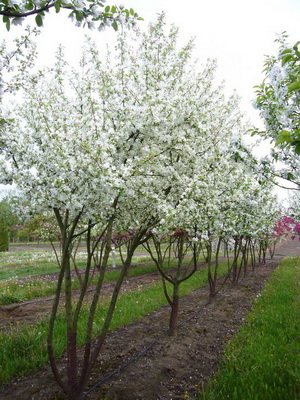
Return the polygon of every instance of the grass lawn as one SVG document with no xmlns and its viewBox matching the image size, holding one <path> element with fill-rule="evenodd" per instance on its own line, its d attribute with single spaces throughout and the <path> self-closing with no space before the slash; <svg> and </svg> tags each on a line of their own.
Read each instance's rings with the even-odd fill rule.
<svg viewBox="0 0 300 400">
<path fill-rule="evenodd" d="M 6 305 L 16 303 L 50 295 L 55 292 L 57 278 L 54 274 L 59 272 L 59 268 L 56 262 L 53 252 L 49 251 L 45 252 L 35 251 L 27 251 L 25 252 L 7 252 L 0 255 L 0 305 Z M 134 276 L 156 271 L 156 267 L 153 265 L 149 267 L 145 265 L 129 270 L 129 276 Z M 109 271 L 106 276 L 106 282 L 117 279 L 119 273 L 118 269 Z M 149 256 L 134 257 L 132 263 L 135 264 L 151 261 Z M 85 265 L 86 253 L 79 253 L 79 257 L 78 268 L 84 268 Z M 74 277 L 73 281 L 74 289 L 79 287 L 78 279 Z M 116 257 L 116 262 L 122 263 L 120 259 Z"/>
</svg>

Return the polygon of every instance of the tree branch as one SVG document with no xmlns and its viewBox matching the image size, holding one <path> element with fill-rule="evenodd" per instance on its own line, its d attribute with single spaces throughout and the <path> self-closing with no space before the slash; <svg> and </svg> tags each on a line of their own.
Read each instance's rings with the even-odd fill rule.
<svg viewBox="0 0 300 400">
<path fill-rule="evenodd" d="M 29 10 L 31 11 L 21 13 L 8 11 L 0 11 L 0 15 L 11 17 L 19 18 L 26 17 L 32 15 L 38 14 L 42 12 L 47 11 L 51 8 L 54 7 L 55 2 L 51 2 L 53 3 L 48 3 L 48 4 L 40 8 L 36 8 L 33 10 Z M 61 8 L 70 9 L 72 9 L 72 7 L 68 6 L 61 6 Z"/>
</svg>

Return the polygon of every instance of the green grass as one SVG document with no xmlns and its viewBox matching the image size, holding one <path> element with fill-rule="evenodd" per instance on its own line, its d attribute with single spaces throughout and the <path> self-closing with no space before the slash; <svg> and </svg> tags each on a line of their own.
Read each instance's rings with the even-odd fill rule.
<svg viewBox="0 0 300 400">
<path fill-rule="evenodd" d="M 31 280 L 21 281 L 23 280 L 16 279 L 0 282 L 0 305 L 5 305 L 17 303 L 51 295 L 55 293 L 57 282 L 55 277 L 44 276 Z M 157 271 L 155 264 L 145 264 L 129 269 L 127 277 L 132 277 L 146 274 Z M 120 274 L 120 270 L 117 269 L 113 270 L 106 271 L 104 282 L 107 283 L 116 280 Z M 78 279 L 75 275 L 72 279 L 73 291 L 80 287 Z M 92 281 L 92 284 L 96 282 L 97 276 L 96 274 Z"/>
<path fill-rule="evenodd" d="M 0 305 L 6 305 L 31 300 L 37 298 L 51 295 L 55 293 L 56 283 L 56 276 L 50 275 L 59 271 L 58 265 L 54 262 L 54 256 L 53 252 L 28 251 L 26 252 L 8 252 L 3 255 L 0 252 Z M 127 276 L 131 277 L 153 272 L 157 270 L 155 266 L 151 263 L 151 258 L 146 255 L 134 256 L 131 264 L 150 263 L 131 268 Z M 115 269 L 107 272 L 105 282 L 108 282 L 117 279 L 119 275 L 119 270 Z M 73 290 L 80 288 L 78 278 L 74 276 L 73 279 Z M 78 268 L 82 268 L 85 266 L 84 261 L 78 261 Z M 85 252 L 79 255 L 79 260 L 85 260 Z M 120 258 L 116 257 L 116 264 L 121 264 Z M 108 265 L 111 266 L 111 259 Z M 18 267 L 12 268 L 13 265 Z"/>
<path fill-rule="evenodd" d="M 55 293 L 56 283 L 56 277 L 51 275 L 51 273 L 58 272 L 58 266 L 53 263 L 48 265 L 40 266 L 35 259 L 25 261 L 21 259 L 29 256 L 28 254 L 19 255 L 22 263 L 22 266 L 18 268 L 3 267 L 0 269 L 0 305 L 6 305 L 30 300 L 41 297 L 50 295 Z M 128 276 L 134 276 L 156 271 L 156 267 L 153 265 L 141 265 L 141 266 L 130 269 Z M 106 277 L 106 282 L 116 279 L 119 275 L 119 270 L 115 269 L 107 272 Z M 133 263 L 149 262 L 150 258 L 148 257 L 134 257 Z M 78 280 L 75 276 L 73 279 L 73 288 L 75 289 L 79 288 L 79 284 Z M 78 262 L 78 267 L 84 267 L 84 262 Z M 6 280 L 1 280 L 4 276 L 10 276 L 10 278 Z M 28 276 L 35 278 L 31 280 Z"/>
<path fill-rule="evenodd" d="M 207 386 L 205 393 L 198 398 L 205 400 L 296 400 L 300 399 L 300 291 L 300 259 L 285 258 L 270 279 L 262 293 L 256 300 L 252 311 L 240 331 L 227 346 L 226 352 L 215 377 Z"/>
<path fill-rule="evenodd" d="M 29 277 L 42 276 L 57 273 L 60 271 L 54 255 L 53 251 L 41 251 L 31 250 L 33 251 L 17 252 L 10 252 L 0 253 L 0 281 L 17 277 L 19 279 L 23 279 Z M 86 258 L 86 252 L 77 252 L 78 266 L 80 268 L 84 267 L 84 262 Z M 151 260 L 150 256 L 147 255 L 132 258 L 132 263 L 137 263 Z M 121 264 L 121 258 L 116 254 L 116 264 Z M 112 266 L 111 258 L 107 265 Z"/>
<path fill-rule="evenodd" d="M 4 382 L 9 381 L 12 377 L 22 375 L 29 371 L 44 365 L 47 361 L 46 342 L 46 336 L 48 324 L 48 318 L 39 323 L 31 326 L 20 327 L 19 329 L 14 329 L 5 334 L 0 334 L 0 382 Z M 142 287 L 135 291 L 125 293 L 119 298 L 111 326 L 111 330 L 133 322 L 153 311 L 166 304 L 166 300 L 162 290 L 162 284 L 158 282 L 143 288 Z M 182 296 L 197 288 L 207 284 L 207 269 L 202 269 L 196 273 L 187 281 L 182 284 L 180 292 Z M 59 316 L 58 320 L 55 327 L 55 342 L 56 356 L 62 355 L 66 347 L 65 330 L 65 322 L 63 316 Z M 104 319 L 108 304 L 107 300 L 100 305 L 96 315 L 94 334 L 96 335 L 100 329 Z M 84 344 L 84 328 L 86 324 L 87 316 L 86 308 L 82 314 L 79 326 L 78 338 L 80 346 Z M 220 264 L 219 276 L 224 275 L 227 271 L 227 263 Z M 164 326 L 168 327 L 168 320 Z"/>
</svg>

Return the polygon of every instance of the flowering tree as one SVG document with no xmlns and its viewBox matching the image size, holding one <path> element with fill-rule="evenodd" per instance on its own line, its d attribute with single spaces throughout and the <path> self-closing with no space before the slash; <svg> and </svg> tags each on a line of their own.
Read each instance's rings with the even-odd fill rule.
<svg viewBox="0 0 300 400">
<path fill-rule="evenodd" d="M 64 59 L 63 48 L 58 49 L 55 66 L 34 72 L 34 66 L 23 74 L 22 86 L 23 100 L 9 105 L 3 113 L 4 124 L 0 138 L 3 156 L 7 159 L 1 166 L 2 180 L 16 182 L 22 196 L 24 212 L 51 215 L 55 218 L 61 241 L 61 248 L 56 254 L 60 269 L 48 336 L 48 350 L 53 374 L 69 399 L 80 399 L 107 334 L 122 283 L 130 265 L 135 248 L 149 240 L 148 232 L 154 232 L 156 248 L 160 251 L 160 238 L 179 229 L 198 240 L 207 241 L 212 231 L 220 236 L 226 225 L 222 219 L 222 205 L 225 198 L 229 206 L 246 197 L 245 191 L 253 189 L 253 185 L 240 183 L 252 181 L 241 162 L 247 152 L 240 149 L 241 134 L 244 130 L 238 110 L 236 97 L 225 99 L 222 88 L 213 83 L 215 62 L 209 62 L 198 72 L 192 62 L 193 40 L 182 48 L 177 47 L 178 29 L 173 27 L 166 34 L 164 14 L 151 26 L 148 32 L 120 35 L 115 53 L 102 60 L 94 43 L 88 40 L 78 69 L 71 68 Z M 112 242 L 117 246 L 126 245 L 123 267 L 115 287 L 108 310 L 93 347 L 94 321 L 107 267 Z M 67 380 L 58 369 L 54 355 L 55 322 L 62 293 L 64 291 L 67 349 Z M 89 306 L 89 317 L 86 325 L 84 358 L 80 369 L 77 352 L 77 327 L 84 310 L 84 299 L 96 264 L 98 272 L 94 296 Z M 76 246 L 80 237 L 84 239 L 88 256 L 85 269 L 81 275 L 79 300 L 73 302 L 71 270 L 76 268 Z M 186 247 L 193 250 L 194 257 L 191 270 L 185 275 L 175 276 L 177 281 L 189 276 L 195 270 L 198 255 L 197 242 L 188 242 L 180 234 L 176 239 L 175 252 L 180 273 Z M 231 229 L 239 233 L 239 217 L 232 222 Z M 230 206 L 231 216 L 240 209 Z M 122 240 L 117 232 L 128 232 Z M 252 197 L 244 207 L 251 205 Z M 255 230 L 254 223 L 248 230 Z"/>
<path fill-rule="evenodd" d="M 280 44 L 278 57 L 268 57 L 265 63 L 265 69 L 266 79 L 257 89 L 256 107 L 261 111 L 261 115 L 266 125 L 265 136 L 275 141 L 276 145 L 283 147 L 292 147 L 296 154 L 300 155 L 300 82 L 299 78 L 300 70 L 300 51 L 298 50 L 299 42 L 292 46 L 287 43 L 287 35 L 282 35 L 276 40 Z"/>
<path fill-rule="evenodd" d="M 220 173 L 219 194 L 216 198 L 213 207 L 206 204 L 203 208 L 203 214 L 207 216 L 207 221 L 206 226 L 209 233 L 206 239 L 205 243 L 207 250 L 208 274 L 208 278 L 210 289 L 210 298 L 214 297 L 218 291 L 217 287 L 218 271 L 218 261 L 221 251 L 221 245 L 223 245 L 228 262 L 228 274 L 220 285 L 220 289 L 228 278 L 237 283 L 242 272 L 247 273 L 247 266 L 251 258 L 253 266 L 255 263 L 255 254 L 254 252 L 255 242 L 260 243 L 260 238 L 270 232 L 276 218 L 278 211 L 278 206 L 275 198 L 271 194 L 272 189 L 270 185 L 263 185 L 257 182 L 257 177 L 254 171 L 250 167 L 247 152 L 236 149 L 235 150 L 234 157 L 229 165 L 231 165 L 230 172 L 225 169 L 224 174 Z M 231 251 L 229 255 L 229 247 Z"/>
<path fill-rule="evenodd" d="M 59 13 L 62 8 L 70 11 L 69 17 L 76 20 L 76 25 L 79 26 L 83 23 L 92 28 L 98 25 L 98 29 L 102 30 L 111 25 L 116 30 L 118 30 L 118 25 L 126 23 L 129 26 L 135 25 L 136 21 L 141 19 L 133 9 L 125 9 L 123 5 L 118 6 L 114 5 L 105 5 L 106 0 L 73 0 L 69 1 L 55 0 L 44 0 L 40 1 L 28 0 L 24 1 L 0 0 L 0 13 L 3 17 L 3 21 L 6 25 L 7 30 L 10 30 L 11 24 L 21 24 L 26 17 L 35 16 L 35 21 L 38 26 L 42 26 L 44 17 L 51 9 L 55 9 L 55 13 Z"/>
<path fill-rule="evenodd" d="M 284 237 L 288 237 L 290 234 L 293 241 L 298 236 L 300 241 L 300 224 L 292 217 L 288 216 L 284 216 L 278 220 L 277 224 L 274 228 L 274 230 L 273 235 L 275 239 L 278 239 Z"/>
<path fill-rule="evenodd" d="M 300 221 L 300 195 L 298 191 L 296 192 L 294 192 L 289 198 L 289 203 L 288 214 L 293 218 L 299 223 Z"/>
<path fill-rule="evenodd" d="M 58 51 L 55 65 L 51 68 L 23 74 L 22 86 L 23 102 L 13 104 L 2 114 L 6 122 L 1 132 L 1 144 L 6 161 L 1 167 L 2 180 L 16 182 L 22 195 L 24 212 L 54 215 L 60 233 L 61 249 L 56 254 L 60 269 L 48 336 L 48 351 L 53 372 L 57 381 L 69 398 L 76 399 L 81 398 L 93 366 L 102 347 L 114 310 L 122 282 L 129 267 L 135 248 L 147 239 L 146 232 L 158 225 L 163 229 L 167 226 L 180 226 L 183 217 L 187 217 L 197 204 L 191 200 L 195 193 L 201 197 L 201 184 L 204 191 L 208 181 L 207 171 L 222 160 L 222 146 L 228 148 L 225 139 L 237 123 L 232 114 L 226 115 L 227 110 L 234 108 L 235 100 L 225 103 L 219 87 L 213 87 L 214 62 L 209 63 L 198 73 L 190 62 L 193 46 L 192 40 L 182 49 L 177 49 L 178 30 L 174 26 L 168 34 L 164 32 L 164 16 L 160 16 L 156 24 L 151 25 L 148 34 L 137 33 L 133 43 L 125 36 L 120 35 L 115 57 L 107 55 L 106 61 L 101 60 L 95 45 L 89 40 L 82 55 L 79 70 L 74 70 L 67 65 L 61 47 Z M 106 317 L 93 349 L 91 344 L 94 331 L 93 323 L 106 270 L 114 231 L 136 232 L 128 239 L 127 253 L 122 271 L 116 285 Z M 68 367 L 66 381 L 56 366 L 53 343 L 58 307 L 63 290 L 65 294 L 65 307 Z M 77 329 L 93 267 L 93 262 L 97 262 L 98 275 L 95 292 L 89 311 L 89 318 L 86 329 L 86 343 L 82 368 L 78 369 L 77 350 Z M 81 284 L 79 299 L 75 304 L 72 299 L 71 269 L 76 267 L 75 256 L 76 242 L 84 236 L 88 257 Z M 188 218 L 184 224 L 190 224 L 194 219 Z"/>
<path fill-rule="evenodd" d="M 287 41 L 287 35 L 282 34 L 277 40 L 279 44 L 279 53 L 277 57 L 273 56 L 267 58 L 264 69 L 266 76 L 264 81 L 261 85 L 257 86 L 255 106 L 260 110 L 260 114 L 265 122 L 266 129 L 259 134 L 275 143 L 275 147 L 271 151 L 271 156 L 262 161 L 262 168 L 265 174 L 278 185 L 277 176 L 289 181 L 296 185 L 296 189 L 299 190 L 300 179 L 299 174 L 300 134 L 300 83 L 299 79 L 300 69 L 300 53 L 298 49 L 299 41 L 292 47 Z"/>
<path fill-rule="evenodd" d="M 2 114 L 3 108 L 2 104 L 4 94 L 12 94 L 19 90 L 22 86 L 26 72 L 32 68 L 34 64 L 36 56 L 36 47 L 31 38 L 38 34 L 37 30 L 35 29 L 26 28 L 24 35 L 14 41 L 14 47 L 9 50 L 5 41 L 0 44 L 0 122 L 0 129 L 6 122 Z"/>
<path fill-rule="evenodd" d="M 5 199 L 4 199 L 0 201 L 0 252 L 7 251 L 9 246 L 9 228 L 8 230 L 11 221 L 9 221 L 13 219 L 10 210 L 9 205 Z"/>
</svg>

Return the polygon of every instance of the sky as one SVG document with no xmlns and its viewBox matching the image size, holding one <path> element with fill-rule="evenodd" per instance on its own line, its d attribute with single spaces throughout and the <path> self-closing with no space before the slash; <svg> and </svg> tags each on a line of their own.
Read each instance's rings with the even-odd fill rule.
<svg viewBox="0 0 300 400">
<path fill-rule="evenodd" d="M 200 64 L 204 64 L 209 57 L 217 59 L 218 66 L 217 79 L 225 81 L 226 91 L 229 95 L 234 89 L 241 97 L 241 109 L 245 111 L 250 121 L 255 125 L 261 128 L 263 124 L 252 105 L 255 95 L 253 87 L 261 83 L 263 79 L 263 66 L 266 55 L 277 55 L 278 47 L 275 41 L 276 35 L 285 31 L 289 36 L 289 40 L 292 45 L 300 39 L 300 0 L 253 0 L 249 1 L 233 0 L 192 0 L 188 1 L 178 0 L 121 0 L 127 9 L 131 7 L 145 20 L 139 22 L 140 29 L 146 29 L 149 22 L 153 21 L 157 18 L 157 14 L 164 11 L 169 24 L 173 23 L 179 27 L 179 40 L 182 45 L 188 41 L 191 37 L 195 37 L 196 48 L 195 55 Z M 66 49 L 66 53 L 70 60 L 77 61 L 86 34 L 90 34 L 105 52 L 106 43 L 113 47 L 113 39 L 116 35 L 112 28 L 102 32 L 75 27 L 74 23 L 69 20 L 64 12 L 57 14 L 51 12 L 46 17 L 38 41 L 38 45 L 41 63 L 49 64 L 52 60 L 58 45 L 63 44 Z M 12 26 L 11 31 L 7 33 L 3 23 L 0 27 L 0 40 L 9 39 L 21 33 L 25 26 L 19 27 Z M 107 0 L 108 5 L 119 3 Z"/>
</svg>

